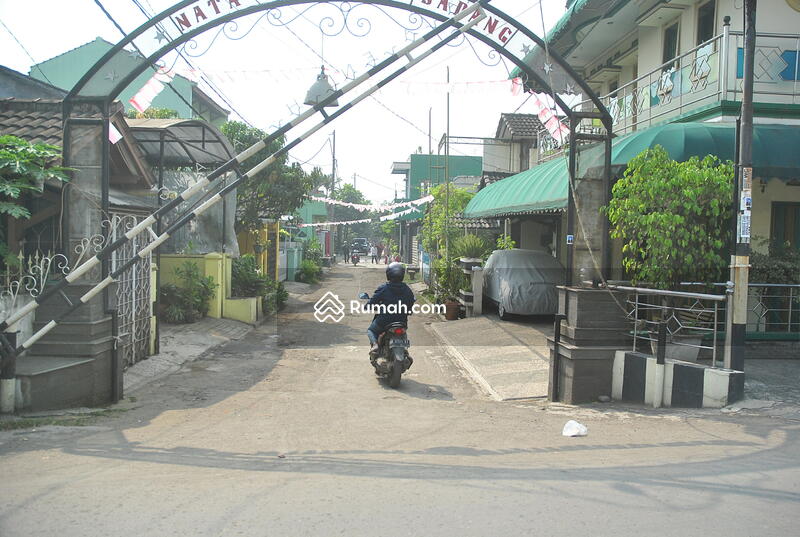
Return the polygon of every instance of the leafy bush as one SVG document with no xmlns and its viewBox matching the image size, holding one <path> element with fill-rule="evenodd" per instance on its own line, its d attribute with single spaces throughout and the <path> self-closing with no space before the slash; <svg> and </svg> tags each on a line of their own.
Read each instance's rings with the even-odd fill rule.
<svg viewBox="0 0 800 537">
<path fill-rule="evenodd" d="M 194 322 L 207 315 L 210 307 L 209 302 L 213 297 L 217 285 L 211 276 L 202 277 L 199 268 L 195 263 L 187 262 L 175 269 L 175 273 L 181 282 L 180 286 L 173 284 L 163 284 L 159 290 L 162 307 L 161 316 L 167 323 L 189 323 Z"/>
<path fill-rule="evenodd" d="M 277 282 L 273 280 L 269 280 L 269 289 L 262 299 L 262 309 L 265 315 L 271 315 L 282 309 L 286 304 L 288 297 L 288 293 L 285 289 L 282 282 Z"/>
<path fill-rule="evenodd" d="M 309 259 L 304 259 L 301 263 L 295 276 L 295 280 L 298 282 L 313 284 L 318 282 L 322 274 L 321 266 Z"/>
<path fill-rule="evenodd" d="M 322 265 L 322 256 L 323 258 L 322 246 L 320 242 L 316 237 L 313 237 L 304 243 L 304 253 L 303 255 L 304 259 L 311 260 L 316 264 L 320 266 Z"/>
<path fill-rule="evenodd" d="M 270 278 L 260 272 L 256 259 L 252 254 L 247 254 L 232 260 L 231 295 L 234 297 L 262 297 L 266 295 L 270 289 Z"/>
<path fill-rule="evenodd" d="M 497 249 L 504 250 L 508 250 L 516 248 L 516 241 L 512 240 L 510 235 L 502 234 L 496 239 L 496 245 Z"/>
<path fill-rule="evenodd" d="M 763 254 L 753 250 L 751 258 L 751 269 L 749 277 L 749 281 L 756 283 L 791 284 L 800 284 L 800 251 L 787 242 L 783 244 L 769 243 L 768 254 Z"/>
<path fill-rule="evenodd" d="M 490 253 L 488 244 L 484 239 L 476 235 L 469 234 L 458 238 L 453 245 L 453 255 L 457 258 L 476 258 L 485 259 Z"/>
<path fill-rule="evenodd" d="M 460 289 L 465 289 L 469 288 L 469 281 L 467 276 L 463 273 L 461 269 L 451 262 L 449 264 L 444 256 L 433 261 L 432 266 L 435 280 L 437 297 L 437 302 L 443 302 L 455 299 Z"/>
<path fill-rule="evenodd" d="M 712 282 L 720 279 L 729 260 L 723 252 L 729 233 L 732 190 L 733 166 L 709 155 L 702 159 L 694 157 L 685 162 L 674 162 L 660 145 L 639 154 L 629 162 L 625 175 L 613 186 L 613 198 L 606 209 L 611 225 L 611 237 L 623 239 L 623 265 L 634 284 L 645 282 L 662 289 L 675 288 L 680 281 Z"/>
</svg>

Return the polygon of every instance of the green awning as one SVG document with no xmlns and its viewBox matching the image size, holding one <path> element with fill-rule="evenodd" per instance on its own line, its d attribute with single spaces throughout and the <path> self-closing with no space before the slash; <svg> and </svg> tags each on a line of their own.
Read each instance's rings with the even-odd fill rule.
<svg viewBox="0 0 800 537">
<path fill-rule="evenodd" d="M 564 209 L 567 204 L 568 171 L 566 158 L 562 156 L 486 187 L 471 200 L 464 212 L 465 217 L 474 218 L 536 213 Z M 612 176 L 621 176 L 629 161 L 644 150 L 659 145 L 665 148 L 671 159 L 684 162 L 693 156 L 715 155 L 724 161 L 735 158 L 735 126 L 731 124 L 709 123 L 674 123 L 650 128 L 615 139 L 612 144 Z M 754 126 L 753 149 L 754 176 L 761 178 L 800 179 L 800 125 L 758 124 Z M 583 151 L 579 157 L 580 170 L 588 170 L 584 175 L 596 176 L 602 171 L 602 145 L 596 145 Z"/>
<path fill-rule="evenodd" d="M 464 212 L 464 217 L 473 218 L 563 210 L 567 204 L 567 194 L 568 176 L 567 161 L 562 157 L 539 165 L 526 171 L 491 184 L 476 194 L 468 204 Z"/>
<path fill-rule="evenodd" d="M 735 125 L 728 123 L 672 123 L 649 128 L 615 139 L 612 143 L 612 175 L 621 176 L 629 161 L 644 150 L 658 145 L 663 146 L 672 160 L 685 161 L 694 156 L 701 158 L 713 154 L 723 161 L 735 160 L 736 138 Z M 800 125 L 778 124 L 755 124 L 753 139 L 753 167 L 755 176 L 765 178 L 779 178 L 788 180 L 800 178 Z M 602 166 L 602 147 L 598 145 L 583 152 L 581 169 L 595 171 L 589 175 L 597 175 Z"/>
</svg>

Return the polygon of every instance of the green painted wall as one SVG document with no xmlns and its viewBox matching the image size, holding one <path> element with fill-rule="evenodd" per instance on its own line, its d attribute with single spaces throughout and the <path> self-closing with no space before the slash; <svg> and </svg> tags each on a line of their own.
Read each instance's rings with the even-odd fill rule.
<svg viewBox="0 0 800 537">
<path fill-rule="evenodd" d="M 109 50 L 113 48 L 112 44 L 100 38 L 36 65 L 31 68 L 30 76 L 69 91 L 88 69 Z M 189 105 L 185 103 L 170 88 L 165 88 L 153 101 L 151 106 L 176 110 L 180 118 L 193 118 Z M 127 52 L 116 56 L 114 66 L 104 79 L 110 84 L 118 81 L 122 73 L 144 62 L 137 53 Z M 132 82 L 118 97 L 128 111 L 133 108 L 128 101 L 152 77 L 153 71 L 148 69 Z M 195 84 L 179 75 L 172 80 L 172 85 L 176 90 L 188 103 L 192 103 L 192 88 Z"/>
<path fill-rule="evenodd" d="M 422 195 L 420 187 L 424 181 L 432 186 L 444 183 L 446 179 L 446 163 L 449 179 L 459 176 L 482 176 L 482 158 L 474 156 L 452 156 L 448 158 L 442 155 L 433 155 L 415 154 L 410 157 L 411 167 L 409 174 L 409 186 L 408 199 L 419 199 Z"/>
<path fill-rule="evenodd" d="M 297 216 L 301 219 L 303 223 L 326 222 L 328 218 L 326 206 L 324 203 L 316 201 L 306 201 L 297 211 Z M 309 237 L 314 236 L 314 228 L 302 228 L 305 233 L 305 237 L 300 237 L 295 234 L 295 240 L 305 242 Z"/>
</svg>

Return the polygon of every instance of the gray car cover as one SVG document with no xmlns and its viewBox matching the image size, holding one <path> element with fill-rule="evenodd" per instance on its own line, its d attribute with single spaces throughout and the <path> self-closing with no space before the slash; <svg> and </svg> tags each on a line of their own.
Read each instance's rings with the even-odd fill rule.
<svg viewBox="0 0 800 537">
<path fill-rule="evenodd" d="M 565 274 L 564 268 L 559 261 L 546 252 L 530 250 L 513 249 L 494 251 L 486 262 L 484 276 L 484 295 L 501 305 L 508 313 L 526 315 L 556 314 L 558 306 L 558 298 L 556 286 L 563 284 Z"/>
</svg>

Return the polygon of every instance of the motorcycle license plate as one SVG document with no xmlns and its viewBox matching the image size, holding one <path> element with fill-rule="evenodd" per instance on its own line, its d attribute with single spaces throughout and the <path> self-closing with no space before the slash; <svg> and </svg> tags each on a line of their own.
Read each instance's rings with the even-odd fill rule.
<svg viewBox="0 0 800 537">
<path fill-rule="evenodd" d="M 397 338 L 399 339 L 392 339 L 390 342 L 390 347 L 401 347 L 406 348 L 410 347 L 410 342 L 406 339 L 401 339 Z"/>
</svg>

